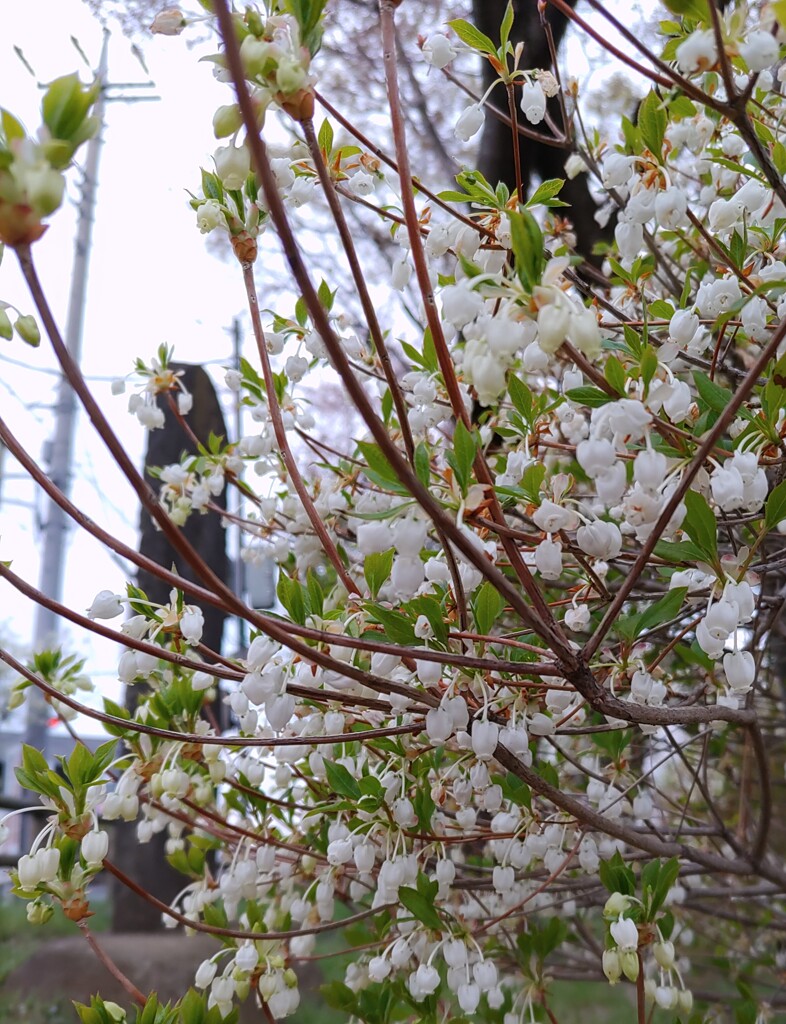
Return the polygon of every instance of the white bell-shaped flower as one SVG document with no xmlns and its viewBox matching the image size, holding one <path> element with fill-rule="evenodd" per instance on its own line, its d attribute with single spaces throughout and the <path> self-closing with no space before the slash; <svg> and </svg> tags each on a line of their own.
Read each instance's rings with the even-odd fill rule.
<svg viewBox="0 0 786 1024">
<path fill-rule="evenodd" d="M 520 107 L 526 118 L 532 124 L 538 124 L 544 119 L 546 112 L 546 97 L 540 82 L 524 82 L 521 90 Z"/>
<path fill-rule="evenodd" d="M 546 498 L 541 504 L 539 508 L 533 513 L 532 518 L 536 525 L 543 531 L 547 533 L 553 533 L 562 530 L 575 530 L 580 522 L 578 515 L 574 510 L 561 506 Z"/>
<path fill-rule="evenodd" d="M 637 454 L 634 461 L 634 480 L 651 491 L 656 491 L 664 481 L 668 465 L 666 457 L 661 453 L 651 449 L 644 449 Z"/>
<path fill-rule="evenodd" d="M 546 538 L 538 544 L 535 554 L 535 564 L 543 579 L 556 580 L 562 575 L 562 547 L 560 543 Z"/>
<path fill-rule="evenodd" d="M 723 655 L 723 666 L 725 675 L 730 688 L 736 693 L 745 693 L 749 691 L 755 679 L 755 660 L 752 653 L 744 651 L 731 651 Z"/>
<path fill-rule="evenodd" d="M 594 478 L 603 472 L 613 467 L 616 461 L 616 450 L 610 441 L 604 438 L 587 438 L 579 443 L 576 448 L 576 458 L 579 464 L 589 477 Z"/>
<path fill-rule="evenodd" d="M 708 610 L 703 621 L 710 635 L 717 640 L 726 640 L 739 624 L 739 606 L 733 601 L 726 599 L 721 599 L 713 604 Z"/>
<path fill-rule="evenodd" d="M 471 735 L 472 748 L 476 756 L 482 760 L 489 760 L 493 757 L 499 738 L 500 727 L 492 722 L 479 720 L 473 723 Z"/>
<path fill-rule="evenodd" d="M 744 499 L 744 483 L 738 470 L 732 464 L 727 464 L 716 469 L 713 473 L 710 480 L 712 496 L 719 508 L 723 511 L 731 511 L 742 506 Z"/>
<path fill-rule="evenodd" d="M 460 141 L 467 142 L 482 128 L 485 120 L 485 116 L 483 111 L 479 104 L 472 104 L 464 109 L 457 122 L 454 128 L 454 134 Z"/>
<path fill-rule="evenodd" d="M 456 56 L 458 51 L 443 33 L 434 33 L 427 38 L 422 48 L 422 52 L 425 62 L 438 69 L 446 67 Z"/>
</svg>

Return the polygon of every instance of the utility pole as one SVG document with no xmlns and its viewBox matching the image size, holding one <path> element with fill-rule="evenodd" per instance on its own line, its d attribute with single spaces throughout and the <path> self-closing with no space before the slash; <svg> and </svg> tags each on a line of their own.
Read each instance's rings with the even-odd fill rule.
<svg viewBox="0 0 786 1024">
<path fill-rule="evenodd" d="M 65 344 L 74 362 L 80 364 L 90 252 L 96 203 L 98 170 L 107 101 L 119 100 L 125 102 L 159 98 L 154 96 L 134 97 L 108 95 L 106 90 L 115 87 L 107 81 L 109 32 L 105 29 L 96 77 L 99 89 L 93 112 L 98 122 L 98 129 L 87 145 L 81 188 L 65 336 Z M 77 414 L 76 398 L 65 376 L 61 374 L 54 413 L 54 429 L 48 448 L 48 470 L 52 482 L 66 495 L 70 493 Z M 49 597 L 58 601 L 62 600 L 67 534 L 70 519 L 52 500 L 46 500 L 43 526 L 43 543 L 38 588 Z M 48 706 L 37 689 L 33 686 L 28 692 L 25 742 L 46 754 Z M 56 645 L 60 627 L 59 616 L 39 604 L 35 615 L 33 645 L 35 652 Z M 133 87 L 150 88 L 153 82 L 139 83 Z"/>
</svg>

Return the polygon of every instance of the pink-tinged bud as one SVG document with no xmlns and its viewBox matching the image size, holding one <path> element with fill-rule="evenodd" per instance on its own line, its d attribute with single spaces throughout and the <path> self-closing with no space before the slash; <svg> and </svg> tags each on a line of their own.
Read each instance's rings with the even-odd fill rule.
<svg viewBox="0 0 786 1024">
<path fill-rule="evenodd" d="M 180 34 L 186 26 L 187 23 L 180 8 L 166 8 L 155 16 L 154 20 L 150 27 L 150 31 L 154 34 L 160 34 L 168 36 L 175 36 Z"/>
</svg>

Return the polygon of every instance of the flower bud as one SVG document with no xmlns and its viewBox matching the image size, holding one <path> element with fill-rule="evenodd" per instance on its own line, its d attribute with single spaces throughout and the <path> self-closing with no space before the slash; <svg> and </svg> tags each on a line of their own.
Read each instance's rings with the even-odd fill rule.
<svg viewBox="0 0 786 1024">
<path fill-rule="evenodd" d="M 34 317 L 30 315 L 18 316 L 14 326 L 20 337 L 27 343 L 33 347 L 37 347 L 40 343 L 41 337 L 38 326 Z"/>
<path fill-rule="evenodd" d="M 602 969 L 610 984 L 614 985 L 618 983 L 622 975 L 622 968 L 619 955 L 616 949 L 606 949 L 602 955 Z"/>
<path fill-rule="evenodd" d="M 58 209 L 62 202 L 65 186 L 65 180 L 62 174 L 45 163 L 27 171 L 24 178 L 29 205 L 42 216 L 46 216 Z"/>
<path fill-rule="evenodd" d="M 638 955 L 635 950 L 620 951 L 620 961 L 623 973 L 627 979 L 633 983 L 637 981 L 640 967 Z"/>
<path fill-rule="evenodd" d="M 611 918 L 618 917 L 630 907 L 631 901 L 629 897 L 619 892 L 614 892 L 609 897 L 604 906 L 603 915 L 606 919 Z"/>
<path fill-rule="evenodd" d="M 723 655 L 723 666 L 727 681 L 731 689 L 737 693 L 746 693 L 753 684 L 756 672 L 755 660 L 751 652 L 733 651 Z"/>
<path fill-rule="evenodd" d="M 37 900 L 33 900 L 27 904 L 26 916 L 29 923 L 35 925 L 43 925 L 54 915 L 54 907 L 50 904 Z"/>
<path fill-rule="evenodd" d="M 13 335 L 13 327 L 5 308 L 0 304 L 0 337 L 6 340 L 10 340 Z"/>
<path fill-rule="evenodd" d="M 654 943 L 653 952 L 656 961 L 660 967 L 667 970 L 671 968 L 675 961 L 675 948 L 673 942 L 666 940 Z"/>
<path fill-rule="evenodd" d="M 216 138 L 225 138 L 233 135 L 239 130 L 242 125 L 242 116 L 238 104 L 222 105 L 215 111 L 212 122 L 213 126 L 214 134 Z"/>
</svg>

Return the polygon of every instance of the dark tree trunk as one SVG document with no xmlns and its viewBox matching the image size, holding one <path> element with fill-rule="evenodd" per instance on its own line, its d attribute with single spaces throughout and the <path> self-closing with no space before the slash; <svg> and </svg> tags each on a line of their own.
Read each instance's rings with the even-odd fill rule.
<svg viewBox="0 0 786 1024">
<path fill-rule="evenodd" d="M 595 242 L 610 240 L 611 231 L 600 227 L 594 219 L 597 206 L 589 191 L 586 174 L 580 174 L 575 178 L 566 180 L 559 197 L 571 205 L 563 211 L 573 224 L 577 240 L 577 253 L 596 264 L 600 261 L 592 253 Z M 480 145 L 479 170 L 493 185 L 502 180 L 512 190 L 516 185 L 513 142 L 510 128 L 490 115 L 486 119 Z M 537 0 L 513 0 L 514 20 L 510 40 L 514 47 L 519 43 L 525 44 L 520 67 L 549 69 L 552 65 L 547 38 L 541 23 Z M 570 151 L 519 137 L 520 158 L 525 196 L 531 193 L 533 179 L 565 178 L 564 165 Z M 500 26 L 508 0 L 472 0 L 476 27 L 498 43 Z M 568 20 L 552 6 L 546 5 L 545 16 L 550 26 L 555 44 L 558 48 L 568 26 Z M 491 93 L 491 101 L 501 109 L 507 111 L 509 102 L 504 88 L 500 85 Z M 555 123 L 560 126 L 561 115 L 557 97 L 548 100 L 548 110 Z M 489 62 L 484 61 L 484 90 L 489 87 L 496 76 Z M 568 0 L 574 7 L 576 0 Z"/>
<path fill-rule="evenodd" d="M 135 825 L 119 823 L 113 831 L 114 860 L 123 871 L 160 900 L 169 902 L 185 884 L 184 878 L 168 866 L 164 852 L 165 833 L 154 836 L 150 843 L 141 846 L 137 841 Z M 194 398 L 193 409 L 185 419 L 197 438 L 206 446 L 211 433 L 226 437 L 226 428 L 218 399 L 209 376 L 202 367 L 173 363 L 173 369 L 183 370 L 182 382 Z M 228 577 L 225 531 L 217 514 L 192 514 L 181 531 L 209 567 L 225 582 Z M 160 403 L 167 416 L 165 428 L 150 432 L 144 465 L 158 467 L 179 462 L 183 452 L 195 452 L 191 441 L 164 401 Z M 153 931 L 162 928 L 161 914 L 147 903 L 118 883 L 113 892 L 113 930 L 126 932 Z M 140 522 L 140 552 L 167 569 L 174 566 L 177 573 L 188 580 L 199 581 L 199 577 L 189 564 L 174 551 L 162 532 L 155 528 L 149 515 L 143 511 Z M 204 616 L 203 643 L 220 653 L 225 615 L 212 606 L 201 605 Z M 164 604 L 169 601 L 169 585 L 141 569 L 136 582 L 152 602 Z M 126 704 L 131 710 L 135 706 L 139 688 L 134 685 L 126 690 Z M 160 483 L 146 472 L 147 479 L 157 491 Z M 225 494 L 212 499 L 225 508 Z M 220 719 L 220 705 L 215 710 Z"/>
</svg>

